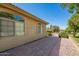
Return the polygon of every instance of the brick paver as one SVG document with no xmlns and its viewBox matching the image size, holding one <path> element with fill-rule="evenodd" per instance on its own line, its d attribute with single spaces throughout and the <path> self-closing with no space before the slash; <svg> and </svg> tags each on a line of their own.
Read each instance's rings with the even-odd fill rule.
<svg viewBox="0 0 79 59">
<path fill-rule="evenodd" d="M 73 55 L 79 55 L 79 53 L 77 49 L 71 41 L 72 40 L 66 39 L 61 39 L 61 40 L 56 36 L 54 34 L 54 36 L 42 39 L 35 41 L 31 43 L 27 44 L 24 45 L 10 50 L 0 53 L 0 55 L 7 55 L 20 56 L 53 56 L 66 55 L 70 55 L 68 56 Z"/>
</svg>

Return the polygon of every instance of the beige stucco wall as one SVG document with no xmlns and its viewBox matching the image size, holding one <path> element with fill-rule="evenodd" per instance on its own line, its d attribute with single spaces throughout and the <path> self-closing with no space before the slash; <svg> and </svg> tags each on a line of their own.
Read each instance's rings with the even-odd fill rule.
<svg viewBox="0 0 79 59">
<path fill-rule="evenodd" d="M 5 37 L 0 37 L 0 52 L 8 49 L 16 47 L 25 43 L 30 42 L 34 40 L 36 40 L 45 36 L 46 28 L 46 24 L 41 23 L 43 24 L 42 25 L 43 33 L 37 33 L 37 23 L 40 21 L 35 21 L 35 20 L 24 15 L 13 10 L 11 10 L 7 8 L 0 8 L 0 11 L 2 11 L 10 13 L 19 15 L 23 17 L 25 22 L 25 35 L 21 36 Z M 32 26 L 35 26 L 35 29 L 33 31 Z"/>
</svg>

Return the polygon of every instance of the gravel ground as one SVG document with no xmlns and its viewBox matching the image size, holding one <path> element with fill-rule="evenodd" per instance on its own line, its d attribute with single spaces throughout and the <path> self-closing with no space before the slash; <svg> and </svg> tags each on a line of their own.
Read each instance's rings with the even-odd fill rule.
<svg viewBox="0 0 79 59">
<path fill-rule="evenodd" d="M 23 45 L 19 47 L 12 49 L 9 50 L 4 52 L 0 53 L 1 56 L 5 56 L 3 55 L 8 56 L 78 56 L 79 55 L 79 51 L 78 50 L 72 42 L 71 40 L 67 39 L 61 39 L 61 40 L 56 36 L 58 35 L 55 36 L 54 34 L 54 36 L 42 39 L 38 40 L 28 44 Z"/>
</svg>

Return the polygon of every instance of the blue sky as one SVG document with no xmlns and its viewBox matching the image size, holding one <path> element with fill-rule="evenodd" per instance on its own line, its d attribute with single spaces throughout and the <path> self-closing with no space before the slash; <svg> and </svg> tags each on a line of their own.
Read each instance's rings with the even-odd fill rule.
<svg viewBox="0 0 79 59">
<path fill-rule="evenodd" d="M 71 15 L 67 10 L 68 9 L 63 9 L 60 4 L 56 3 L 15 3 L 17 4 L 13 4 L 15 5 L 26 11 L 27 11 L 32 14 L 50 23 L 48 24 L 51 25 L 49 24 L 56 25 L 63 29 L 67 27 L 67 23 L 68 19 L 72 16 Z"/>
</svg>

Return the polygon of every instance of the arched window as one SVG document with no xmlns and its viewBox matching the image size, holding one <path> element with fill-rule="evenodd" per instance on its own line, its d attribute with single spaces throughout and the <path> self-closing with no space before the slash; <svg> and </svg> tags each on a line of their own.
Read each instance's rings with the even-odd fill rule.
<svg viewBox="0 0 79 59">
<path fill-rule="evenodd" d="M 42 24 L 40 23 L 38 23 L 38 33 L 42 33 Z"/>
</svg>

